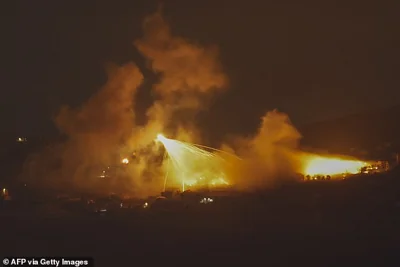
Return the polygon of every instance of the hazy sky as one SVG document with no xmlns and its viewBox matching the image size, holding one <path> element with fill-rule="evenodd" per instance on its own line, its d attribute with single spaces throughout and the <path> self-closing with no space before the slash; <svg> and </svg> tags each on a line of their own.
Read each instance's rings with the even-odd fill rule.
<svg viewBox="0 0 400 267">
<path fill-rule="evenodd" d="M 268 110 L 276 108 L 288 113 L 293 122 L 297 125 L 330 118 L 367 109 L 400 104 L 399 48 L 400 20 L 397 16 L 400 6 L 393 1 L 320 1 L 208 1 L 171 0 L 164 4 L 165 16 L 170 23 L 174 33 L 199 43 L 219 45 L 222 64 L 231 81 L 229 90 L 217 98 L 207 113 L 203 115 L 201 123 L 206 131 L 233 132 L 247 132 L 255 130 L 261 116 Z M 145 76 L 145 88 L 155 78 L 146 70 L 142 59 L 131 43 L 141 35 L 141 22 L 143 17 L 155 11 L 158 1 L 142 0 L 113 6 L 112 1 L 96 1 L 96 6 L 85 3 L 74 7 L 74 1 L 21 1 L 7 11 L 2 9 L 3 22 L 3 78 L 1 104 L 2 133 L 48 135 L 52 125 L 51 118 L 61 104 L 76 105 L 84 101 L 106 81 L 102 65 L 108 61 L 120 63 L 134 61 L 143 68 Z M 150 94 L 143 91 L 140 95 L 139 113 L 143 113 L 150 103 Z"/>
</svg>

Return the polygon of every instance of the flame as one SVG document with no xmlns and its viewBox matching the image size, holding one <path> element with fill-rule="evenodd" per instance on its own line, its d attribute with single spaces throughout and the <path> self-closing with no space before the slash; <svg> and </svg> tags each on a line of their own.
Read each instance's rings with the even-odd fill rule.
<svg viewBox="0 0 400 267">
<path fill-rule="evenodd" d="M 167 140 L 163 134 L 159 133 L 158 135 L 157 133 L 157 136 L 155 140 L 157 143 L 157 141 L 162 143 Z"/>
<path fill-rule="evenodd" d="M 175 181 L 175 183 L 179 182 L 183 191 L 188 187 L 192 188 L 208 186 L 217 187 L 215 186 L 229 185 L 229 183 L 226 179 L 223 171 L 224 165 L 224 159 L 221 157 L 213 153 L 201 148 L 202 146 L 179 141 L 177 140 L 167 138 L 161 134 L 158 134 L 156 140 L 162 143 L 165 147 L 168 158 L 168 164 L 166 172 L 166 178 L 165 183 L 169 174 Z"/>
<path fill-rule="evenodd" d="M 314 155 L 310 156 L 306 156 L 304 160 L 303 175 L 330 175 L 351 174 L 355 174 L 360 172 L 362 168 L 369 165 L 369 163 L 363 161 L 346 159 L 338 157 L 327 157 L 321 156 Z"/>
</svg>

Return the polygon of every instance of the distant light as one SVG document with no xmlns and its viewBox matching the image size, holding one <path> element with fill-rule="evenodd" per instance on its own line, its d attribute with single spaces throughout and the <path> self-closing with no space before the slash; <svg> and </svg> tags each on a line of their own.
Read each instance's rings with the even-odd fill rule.
<svg viewBox="0 0 400 267">
<path fill-rule="evenodd" d="M 211 198 L 204 198 L 200 200 L 201 205 L 202 204 L 206 204 L 214 202 L 213 201 L 213 199 Z"/>
<path fill-rule="evenodd" d="M 124 158 L 123 160 L 122 158 L 122 163 L 124 164 L 128 164 L 129 163 L 129 159 L 128 158 Z"/>
<path fill-rule="evenodd" d="M 16 140 L 16 141 L 21 143 L 26 142 L 27 142 L 27 138 L 22 137 L 18 137 Z"/>
<path fill-rule="evenodd" d="M 143 208 L 147 208 L 148 207 L 148 203 L 146 201 L 143 206 Z"/>
</svg>

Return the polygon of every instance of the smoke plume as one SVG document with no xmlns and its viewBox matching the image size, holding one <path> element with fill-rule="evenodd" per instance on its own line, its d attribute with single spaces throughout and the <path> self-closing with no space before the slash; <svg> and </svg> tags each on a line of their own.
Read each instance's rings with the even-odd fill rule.
<svg viewBox="0 0 400 267">
<path fill-rule="evenodd" d="M 146 18 L 143 24 L 144 36 L 140 39 L 133 42 L 137 48 L 148 61 L 148 65 L 155 73 L 159 74 L 160 79 L 158 83 L 154 85 L 154 89 L 157 99 L 153 106 L 148 111 L 149 124 L 151 129 L 158 128 L 171 128 L 175 130 L 180 128 L 182 134 L 182 128 L 192 128 L 192 133 L 191 138 L 194 138 L 195 126 L 190 123 L 193 119 L 195 114 L 206 107 L 207 100 L 216 93 L 226 88 L 227 79 L 223 72 L 220 64 L 218 60 L 218 51 L 216 47 L 204 47 L 190 42 L 184 38 L 173 36 L 170 28 L 164 19 L 160 11 Z M 178 137 L 176 132 L 172 132 L 170 137 Z M 187 133 L 182 135 L 187 137 Z"/>
<path fill-rule="evenodd" d="M 67 137 L 67 141 L 31 157 L 26 166 L 29 177 L 43 178 L 49 184 L 65 184 L 96 191 L 105 172 L 110 173 L 113 177 L 99 189 L 128 191 L 136 196 L 145 196 L 159 193 L 162 189 L 166 162 L 162 160 L 163 154 L 162 147 L 154 141 L 158 133 L 163 132 L 167 137 L 189 142 L 199 142 L 201 133 L 194 123 L 194 116 L 207 108 L 208 100 L 216 94 L 226 89 L 227 79 L 218 60 L 218 50 L 214 47 L 204 47 L 172 34 L 171 29 L 162 16 L 161 10 L 143 20 L 143 37 L 133 43 L 147 61 L 147 67 L 157 74 L 159 78 L 152 88 L 155 97 L 154 102 L 147 111 L 147 123 L 143 125 L 135 125 L 134 105 L 136 93 L 143 80 L 143 75 L 135 64 L 131 63 L 121 66 L 112 66 L 108 68 L 108 82 L 80 108 L 62 107 L 55 119 L 56 126 Z M 232 143 L 222 145 L 223 150 L 235 153 L 244 160 L 230 166 L 226 171 L 228 181 L 245 191 L 268 187 L 277 183 L 281 177 L 292 177 L 299 168 L 298 163 L 297 143 L 301 137 L 286 115 L 275 110 L 265 115 L 256 134 L 250 138 L 237 137 Z M 122 159 L 129 164 L 121 164 Z"/>
<path fill-rule="evenodd" d="M 164 132 L 169 136 L 189 141 L 199 138 L 200 134 L 193 121 L 194 115 L 207 106 L 207 100 L 225 87 L 227 80 L 218 61 L 218 50 L 214 47 L 206 48 L 179 37 L 173 36 L 169 26 L 162 16 L 161 10 L 145 19 L 143 26 L 143 37 L 133 43 L 147 61 L 148 67 L 158 75 L 159 79 L 152 89 L 155 96 L 154 102 L 147 112 L 148 120 L 145 125 L 135 125 L 134 103 L 136 93 L 143 79 L 143 75 L 135 64 L 131 63 L 121 66 L 109 66 L 108 71 L 108 82 L 82 106 L 75 108 L 64 106 L 55 118 L 55 123 L 61 133 L 67 137 L 67 141 L 47 149 L 38 155 L 32 155 L 26 165 L 25 174 L 36 181 L 40 180 L 57 185 L 66 184 L 95 191 L 99 181 L 99 175 L 114 166 L 118 166 L 113 175 L 119 177 L 105 187 L 113 188 L 113 184 L 119 183 L 120 187 L 132 192 L 137 196 L 160 192 L 162 182 L 158 181 L 162 175 L 162 166 L 159 161 L 160 149 L 153 141 L 159 132 Z M 121 160 L 126 157 L 131 161 L 125 166 L 121 167 Z"/>
<path fill-rule="evenodd" d="M 95 173 L 100 171 L 102 166 L 109 166 L 115 164 L 119 159 L 120 148 L 131 135 L 134 128 L 134 115 L 133 111 L 134 97 L 137 90 L 142 81 L 143 77 L 136 65 L 132 64 L 128 64 L 120 67 L 116 66 L 111 66 L 108 70 L 108 79 L 107 83 L 98 93 L 93 96 L 83 105 L 77 108 L 73 108 L 66 106 L 61 108 L 60 112 L 55 119 L 56 124 L 62 133 L 66 134 L 68 139 L 64 146 L 64 150 L 62 153 L 62 169 L 63 175 L 77 180 L 77 184 L 82 186 L 86 184 L 90 185 L 96 177 Z"/>
<path fill-rule="evenodd" d="M 228 169 L 228 175 L 231 179 L 233 184 L 241 189 L 248 190 L 260 189 L 272 186 L 283 179 L 295 177 L 295 173 L 299 169 L 296 149 L 301 135 L 291 123 L 287 115 L 276 110 L 273 110 L 262 117 L 260 126 L 255 136 L 248 138 L 237 137 L 231 146 L 225 144 L 222 149 L 228 152 L 235 151 L 243 160 Z"/>
</svg>

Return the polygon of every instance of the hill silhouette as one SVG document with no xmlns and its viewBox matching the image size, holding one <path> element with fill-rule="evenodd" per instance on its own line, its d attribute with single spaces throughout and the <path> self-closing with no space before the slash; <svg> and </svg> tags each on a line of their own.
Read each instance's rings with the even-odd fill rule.
<svg viewBox="0 0 400 267">
<path fill-rule="evenodd" d="M 400 124 L 398 120 L 400 116 L 400 104 L 387 109 L 376 110 L 355 114 L 332 120 L 314 123 L 299 127 L 303 137 L 301 144 L 302 146 L 317 149 L 324 149 L 331 153 L 338 153 L 371 158 L 377 158 L 388 159 L 393 157 L 393 153 L 398 153 L 400 150 Z"/>
</svg>

